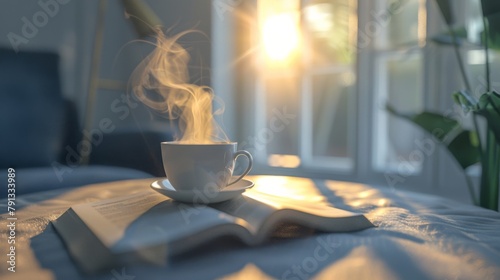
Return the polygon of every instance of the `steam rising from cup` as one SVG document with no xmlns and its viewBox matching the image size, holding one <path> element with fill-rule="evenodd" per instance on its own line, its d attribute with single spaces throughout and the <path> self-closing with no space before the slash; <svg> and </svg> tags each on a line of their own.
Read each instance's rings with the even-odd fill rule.
<svg viewBox="0 0 500 280">
<path fill-rule="evenodd" d="M 163 113 L 168 113 L 169 119 L 179 119 L 179 126 L 182 136 L 178 141 L 188 144 L 207 144 L 217 142 L 229 142 L 229 140 L 214 118 L 215 114 L 222 114 L 223 110 L 222 101 L 221 108 L 213 113 L 213 102 L 217 101 L 211 88 L 207 86 L 201 86 L 189 83 L 188 63 L 190 59 L 189 53 L 177 41 L 189 32 L 184 32 L 172 37 L 166 37 L 161 30 L 158 30 L 156 47 L 134 70 L 131 81 L 134 93 L 139 100 L 149 107 Z"/>
</svg>

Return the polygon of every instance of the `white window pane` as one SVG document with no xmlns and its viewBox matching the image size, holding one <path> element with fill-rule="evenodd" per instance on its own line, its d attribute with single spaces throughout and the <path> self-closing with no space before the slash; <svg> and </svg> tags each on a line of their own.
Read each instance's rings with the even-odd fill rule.
<svg viewBox="0 0 500 280">
<path fill-rule="evenodd" d="M 267 155 L 274 154 L 297 155 L 299 144 L 299 128 L 300 118 L 299 114 L 300 84 L 300 79 L 296 76 L 290 76 L 288 77 L 275 77 L 266 79 L 264 90 L 266 106 L 266 128 L 259 132 L 264 140 L 265 137 Z"/>
<path fill-rule="evenodd" d="M 352 115 L 352 108 L 356 107 L 351 105 L 354 92 L 355 82 L 354 73 L 350 71 L 344 73 L 316 75 L 312 77 L 313 99 L 313 131 L 312 152 L 313 156 L 322 156 L 341 157 L 348 158 L 352 156 L 352 140 L 355 130 L 355 125 Z"/>
<path fill-rule="evenodd" d="M 466 57 L 468 76 L 470 80 L 472 93 L 479 98 L 483 93 L 487 92 L 487 83 L 486 72 L 485 68 L 486 56 L 484 50 L 480 49 L 466 51 L 468 52 Z M 490 50 L 489 52 L 490 74 L 490 89 L 495 91 L 500 92 L 500 55 L 498 52 Z"/>
<path fill-rule="evenodd" d="M 327 0 L 315 1 L 305 1 L 303 9 L 304 39 L 304 60 L 306 69 L 303 82 L 303 111 L 304 115 L 303 130 L 303 156 L 308 166 L 344 171 L 353 169 L 353 153 L 356 134 L 356 109 L 355 102 L 356 74 L 355 70 L 356 58 L 357 19 L 357 0 Z"/>
<path fill-rule="evenodd" d="M 303 16 L 305 45 L 308 49 L 307 61 L 309 67 L 313 67 L 346 64 L 351 64 L 355 58 L 356 54 L 357 14 L 357 5 L 356 1 L 350 0 L 326 0 L 324 1 L 307 1 L 303 9 Z"/>
<path fill-rule="evenodd" d="M 407 121 L 388 114 L 384 108 L 384 104 L 388 102 L 399 110 L 405 112 L 417 112 L 423 110 L 422 85 L 422 63 L 420 54 L 414 54 L 410 55 L 381 57 L 377 60 L 378 71 L 377 80 L 379 84 L 377 88 L 374 106 L 375 117 L 374 120 L 374 131 L 375 135 L 374 148 L 374 169 L 381 171 L 394 171 L 411 174 L 420 172 L 423 159 L 414 157 L 415 151 L 420 150 L 416 139 L 421 139 L 423 134 L 420 130 Z"/>
<path fill-rule="evenodd" d="M 378 6 L 377 10 L 370 13 L 372 20 L 367 22 L 363 31 L 366 36 L 373 35 L 376 39 L 376 45 L 380 48 L 400 47 L 404 45 L 420 43 L 425 43 L 426 27 L 426 17 L 425 0 L 388 1 L 386 0 L 377 1 Z"/>
</svg>

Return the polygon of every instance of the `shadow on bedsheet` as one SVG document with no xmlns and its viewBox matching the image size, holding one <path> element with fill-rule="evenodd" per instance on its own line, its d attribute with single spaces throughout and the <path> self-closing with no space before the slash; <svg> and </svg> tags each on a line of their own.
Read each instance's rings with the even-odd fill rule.
<svg viewBox="0 0 500 280">
<path fill-rule="evenodd" d="M 372 210 L 379 208 L 390 207 L 397 207 L 402 208 L 414 213 L 426 208 L 417 202 L 421 199 L 431 199 L 431 196 L 423 194 L 413 193 L 407 191 L 401 190 L 396 191 L 389 188 L 377 188 L 369 185 L 325 180 L 314 180 L 317 189 L 327 200 L 331 204 L 335 207 L 354 212 L 361 213 L 367 213 Z M 410 194 L 412 199 L 408 198 Z"/>
</svg>

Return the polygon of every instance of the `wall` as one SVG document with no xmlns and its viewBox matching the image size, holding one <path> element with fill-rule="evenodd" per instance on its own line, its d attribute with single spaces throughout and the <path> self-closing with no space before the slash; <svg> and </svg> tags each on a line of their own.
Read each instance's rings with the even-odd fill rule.
<svg viewBox="0 0 500 280">
<path fill-rule="evenodd" d="M 73 97 L 76 95 L 75 90 L 77 86 L 76 74 L 77 68 L 76 66 L 78 58 L 77 53 L 81 52 L 80 43 L 81 40 L 78 35 L 77 18 L 79 18 L 78 8 L 79 6 L 78 1 L 73 0 L 47 1 L 40 1 L 43 3 L 52 3 L 48 5 L 41 5 L 36 1 L 16 1 L 0 0 L 0 47 L 13 48 L 20 50 L 45 50 L 58 52 L 61 56 L 61 70 L 63 74 L 63 91 L 66 96 Z M 44 10 L 49 10 L 49 14 Z"/>
<path fill-rule="evenodd" d="M 58 52 L 61 56 L 61 76 L 64 95 L 76 102 L 80 112 L 80 118 L 83 123 L 89 80 L 89 75 L 98 10 L 99 1 L 59 0 L 17 1 L 0 0 L 0 47 L 15 47 L 21 50 L 48 50 Z M 191 34 L 181 40 L 188 48 L 192 56 L 191 68 L 192 82 L 210 85 L 211 25 L 211 2 L 204 0 L 148 0 L 147 2 L 162 20 L 170 35 L 189 29 L 198 29 L 205 35 Z M 120 1 L 107 1 L 104 28 L 104 36 L 99 71 L 99 78 L 114 80 L 126 84 L 131 73 L 139 61 L 147 55 L 152 47 L 144 43 L 138 42 L 132 25 L 125 17 Z M 140 106 L 136 107 L 124 102 L 125 87 L 117 90 L 99 90 L 95 104 L 94 125 L 107 116 L 118 126 L 129 126 L 137 121 L 156 120 L 163 122 L 162 118 Z M 23 36 L 23 25 L 39 24 L 33 32 L 26 27 Z M 12 33 L 26 38 L 12 44 Z M 130 114 L 125 114 L 124 106 L 128 106 Z"/>
</svg>

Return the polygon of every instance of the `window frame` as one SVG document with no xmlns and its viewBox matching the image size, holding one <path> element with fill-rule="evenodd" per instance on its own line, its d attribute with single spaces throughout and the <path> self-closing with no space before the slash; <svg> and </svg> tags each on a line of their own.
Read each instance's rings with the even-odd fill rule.
<svg viewBox="0 0 500 280">
<path fill-rule="evenodd" d="M 264 174 L 285 175 L 353 181 L 391 187 L 386 176 L 402 175 L 386 171 L 381 172 L 374 169 L 372 147 L 374 136 L 372 121 L 375 111 L 373 104 L 375 98 L 376 78 L 371 74 L 375 69 L 376 52 L 372 41 L 369 47 L 357 53 L 355 68 L 356 74 L 356 80 L 365 82 L 356 82 L 356 101 L 355 106 L 358 113 L 351 122 L 355 124 L 356 138 L 353 142 L 355 147 L 352 156 L 354 163 L 353 168 L 347 172 L 325 168 L 321 168 L 321 164 L 302 164 L 296 168 L 285 168 L 268 166 L 262 156 L 257 151 L 253 174 Z M 253 69 L 257 67 L 256 62 L 248 57 L 242 58 L 237 56 L 233 58 L 238 60 L 237 73 L 234 78 L 235 83 L 231 93 L 227 92 L 221 94 L 229 97 L 230 101 L 229 105 L 234 105 L 231 126 L 234 130 L 227 133 L 240 142 L 239 148 L 253 148 L 248 142 L 259 128 L 258 123 L 262 123 L 265 116 L 254 111 L 256 102 L 263 98 L 259 88 L 258 78 L 255 74 Z M 429 43 L 421 50 L 423 58 L 422 65 L 423 92 L 422 96 L 424 108 L 428 110 L 445 111 L 450 109 L 451 103 L 450 93 L 457 88 L 451 88 L 452 82 L 445 83 L 441 81 L 452 77 L 453 73 L 442 73 L 440 68 L 435 66 L 435 59 L 443 63 L 454 61 L 452 56 L 440 57 L 441 53 L 434 50 L 439 47 Z M 443 157 L 449 157 L 444 150 L 436 145 L 437 151 L 424 159 L 421 172 L 417 174 L 404 175 L 404 182 L 398 182 L 393 188 L 397 190 L 415 190 L 421 192 L 434 192 L 441 187 L 443 179 L 450 176 L 450 172 L 440 172 L 447 169 L 450 160 L 443 160 Z M 431 34 L 429 30 L 442 30 L 443 21 L 435 3 L 427 0 L 425 4 L 427 12 L 426 29 L 427 34 Z M 238 22 L 237 16 L 234 16 L 235 32 L 228 35 L 225 39 L 233 39 L 236 35 L 256 39 L 255 26 L 248 22 Z M 370 19 L 371 11 L 378 8 L 375 1 L 358 1 L 358 28 L 365 26 Z M 255 13 L 256 0 L 241 4 L 238 8 L 238 12 L 249 13 Z M 235 47 L 237 53 L 243 54 L 247 52 L 251 45 L 250 40 L 239 40 Z M 299 140 L 299 153 L 303 153 L 307 148 L 307 140 L 302 135 Z M 302 93 L 301 98 L 302 106 L 307 106 L 311 104 L 310 95 Z M 309 120 L 310 116 L 304 116 L 300 124 L 301 131 Z M 359 112 L 365 112 L 365 116 L 360 116 Z M 304 158 L 306 163 L 311 159 Z M 228 21 L 224 19 L 226 26 Z"/>
</svg>

